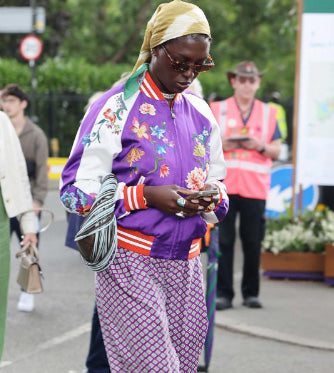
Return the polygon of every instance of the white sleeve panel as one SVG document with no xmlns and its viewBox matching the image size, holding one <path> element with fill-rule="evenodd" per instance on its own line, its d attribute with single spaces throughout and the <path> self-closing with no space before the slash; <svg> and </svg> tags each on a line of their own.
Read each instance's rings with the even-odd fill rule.
<svg viewBox="0 0 334 373">
<path fill-rule="evenodd" d="M 208 183 L 219 180 L 223 180 L 226 176 L 226 167 L 224 159 L 220 131 L 218 124 L 208 104 L 202 99 L 194 95 L 185 93 L 184 95 L 195 108 L 198 111 L 205 117 L 209 120 L 212 126 L 212 130 L 210 136 L 210 164 L 209 173 L 207 181 Z"/>
<path fill-rule="evenodd" d="M 120 126 L 121 132 L 117 133 L 107 126 L 98 123 L 104 118 L 103 114 L 107 109 L 111 109 L 115 113 L 117 109 L 117 99 L 118 95 L 113 96 L 106 102 L 97 115 L 94 125 L 91 130 L 90 135 L 91 142 L 85 146 L 77 172 L 74 186 L 78 188 L 87 194 L 98 193 L 100 188 L 102 178 L 113 170 L 113 161 L 122 150 L 121 138 L 123 129 L 128 117 L 129 111 L 125 110 L 120 122 L 118 119 L 116 124 Z M 126 101 L 127 108 L 131 108 L 134 102 L 137 98 L 138 94 L 136 94 Z M 77 141 L 82 141 L 82 136 L 77 135 L 73 149 L 75 146 Z"/>
</svg>

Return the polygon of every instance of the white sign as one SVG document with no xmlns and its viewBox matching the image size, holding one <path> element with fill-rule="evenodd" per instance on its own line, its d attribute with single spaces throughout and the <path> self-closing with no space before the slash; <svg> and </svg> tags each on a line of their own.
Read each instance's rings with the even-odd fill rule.
<svg viewBox="0 0 334 373">
<path fill-rule="evenodd" d="M 31 7 L 0 7 L 0 33 L 30 33 L 34 31 L 40 33 L 44 32 L 45 28 L 45 21 L 46 17 L 45 12 L 45 8 L 37 7 L 35 13 L 35 25 L 33 25 L 33 11 Z"/>
<path fill-rule="evenodd" d="M 271 184 L 269 194 L 266 203 L 266 217 L 275 218 L 282 214 L 286 214 L 289 207 L 290 207 L 293 195 L 292 178 L 293 168 L 291 164 L 285 164 L 273 168 L 271 172 Z M 313 210 L 318 202 L 319 196 L 319 189 L 317 185 L 307 184 L 303 184 L 302 196 L 299 196 L 299 187 L 295 188 L 296 197 L 295 206 L 295 210 L 297 210 L 299 206 L 299 202 L 301 197 L 301 212 L 304 213 L 308 209 Z"/>
<path fill-rule="evenodd" d="M 42 42 L 37 36 L 33 35 L 29 35 L 22 39 L 22 40 L 20 44 L 20 52 L 23 58 L 30 61 L 31 60 L 35 60 L 40 57 L 40 56 L 42 52 Z"/>
<path fill-rule="evenodd" d="M 304 13 L 302 17 L 302 26 L 300 63 L 300 74 L 297 147 L 296 170 L 296 184 L 306 185 L 310 184 L 325 185 L 334 185 L 334 80 L 334 13 Z"/>
</svg>

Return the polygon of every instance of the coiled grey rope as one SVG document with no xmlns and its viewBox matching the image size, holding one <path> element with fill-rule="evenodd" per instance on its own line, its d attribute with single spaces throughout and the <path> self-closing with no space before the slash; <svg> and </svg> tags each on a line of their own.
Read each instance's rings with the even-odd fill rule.
<svg viewBox="0 0 334 373">
<path fill-rule="evenodd" d="M 75 241 L 77 242 L 81 256 L 86 265 L 94 271 L 99 272 L 104 271 L 114 259 L 117 247 L 117 227 L 116 218 L 114 214 L 115 206 L 115 196 L 117 185 L 117 180 L 114 174 L 110 173 L 103 178 L 101 188 L 93 204 L 89 214 L 85 219 L 75 237 Z"/>
</svg>

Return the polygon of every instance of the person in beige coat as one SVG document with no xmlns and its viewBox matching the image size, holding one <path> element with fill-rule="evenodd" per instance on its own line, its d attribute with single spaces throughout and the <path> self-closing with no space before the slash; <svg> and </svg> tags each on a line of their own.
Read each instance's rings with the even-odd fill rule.
<svg viewBox="0 0 334 373">
<path fill-rule="evenodd" d="M 9 232 L 9 218 L 18 216 L 20 221 L 23 238 L 20 244 L 24 245 L 29 242 L 37 245 L 36 226 L 36 218 L 34 212 L 26 212 L 32 209 L 33 205 L 29 181 L 27 173 L 26 164 L 19 140 L 11 123 L 7 115 L 0 111 L 0 187 L 1 191 L 0 196 L 0 362 L 2 355 L 4 341 L 6 318 L 8 288 L 9 276 L 10 255 Z"/>
<path fill-rule="evenodd" d="M 48 146 L 47 139 L 41 128 L 35 124 L 25 115 L 25 111 L 28 105 L 28 96 L 24 90 L 16 84 L 9 84 L 2 90 L 2 97 L 3 109 L 10 119 L 12 124 L 19 139 L 26 162 L 31 192 L 33 200 L 33 205 L 36 210 L 35 215 L 40 219 L 40 214 L 38 210 L 44 203 L 47 192 L 47 184 L 48 180 L 47 173 L 47 168 Z M 34 308 L 34 295 L 22 292 L 17 307 L 19 311 L 31 312 Z M 18 219 L 14 217 L 10 219 L 10 234 L 15 233 L 19 239 L 22 234 Z"/>
</svg>

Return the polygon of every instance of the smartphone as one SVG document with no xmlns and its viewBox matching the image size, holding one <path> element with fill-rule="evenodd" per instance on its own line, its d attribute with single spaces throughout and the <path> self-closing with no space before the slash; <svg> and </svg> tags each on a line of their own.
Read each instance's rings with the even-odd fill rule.
<svg viewBox="0 0 334 373">
<path fill-rule="evenodd" d="M 229 141 L 233 141 L 231 142 L 238 141 L 246 141 L 250 140 L 250 137 L 245 136 L 243 137 L 232 137 L 226 139 Z"/>
<path fill-rule="evenodd" d="M 212 190 L 205 190 L 197 192 L 194 193 L 186 197 L 187 200 L 197 199 L 199 198 L 208 197 L 212 197 L 220 194 L 218 189 L 214 189 Z"/>
</svg>

